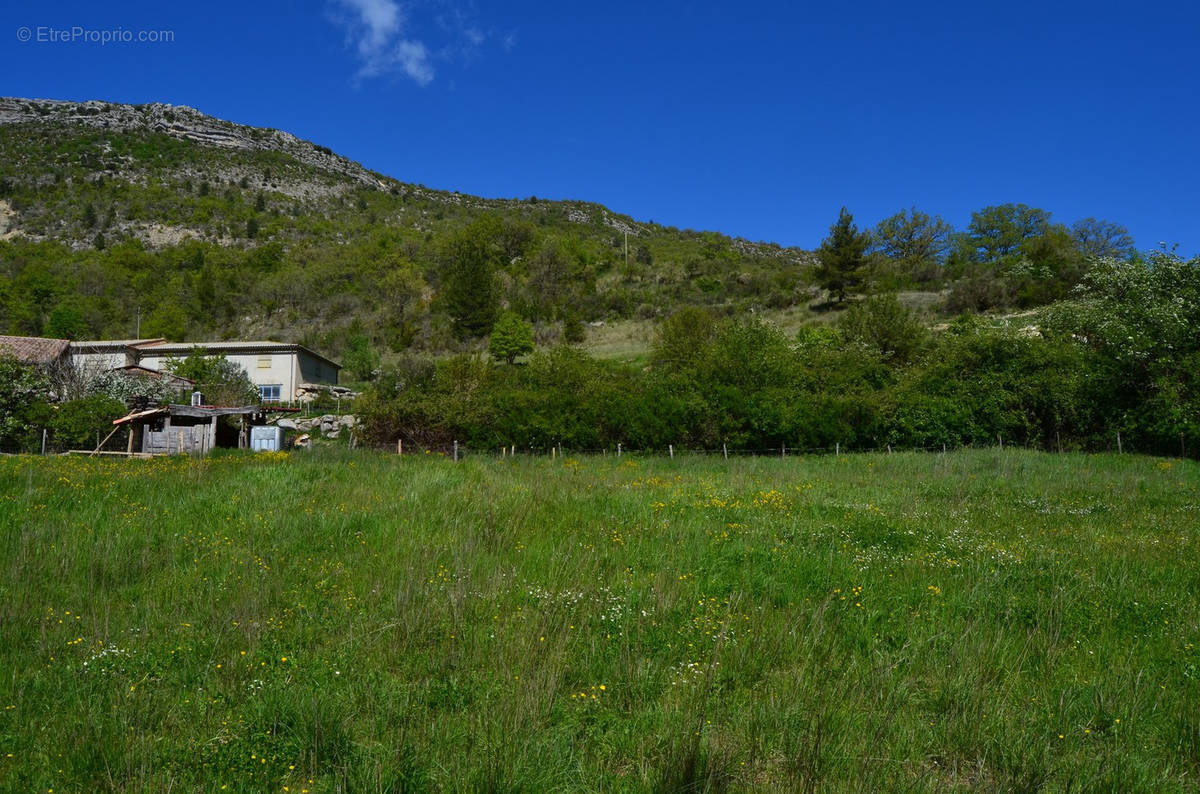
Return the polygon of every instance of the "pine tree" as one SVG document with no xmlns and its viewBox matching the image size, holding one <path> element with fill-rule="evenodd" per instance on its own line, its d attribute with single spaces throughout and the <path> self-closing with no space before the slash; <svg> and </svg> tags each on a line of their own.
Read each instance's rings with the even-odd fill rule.
<svg viewBox="0 0 1200 794">
<path fill-rule="evenodd" d="M 493 243 L 492 228 L 486 221 L 480 221 L 457 233 L 444 244 L 442 254 L 445 267 L 443 297 L 447 311 L 453 320 L 459 337 L 479 337 L 489 332 L 495 322 L 497 300 L 494 273 L 498 265 L 499 255 L 497 248 Z"/>
<path fill-rule="evenodd" d="M 868 261 L 866 252 L 871 242 L 870 232 L 859 232 L 853 221 L 853 216 L 843 207 L 840 212 L 837 222 L 830 227 L 830 236 L 823 240 L 817 252 L 818 264 L 815 273 L 818 283 L 841 303 L 849 292 L 857 289 L 864 282 Z"/>
</svg>

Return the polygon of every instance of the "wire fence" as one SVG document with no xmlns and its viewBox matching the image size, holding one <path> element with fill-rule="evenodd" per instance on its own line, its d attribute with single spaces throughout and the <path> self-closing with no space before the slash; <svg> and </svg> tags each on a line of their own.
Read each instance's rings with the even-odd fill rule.
<svg viewBox="0 0 1200 794">
<path fill-rule="evenodd" d="M 129 445 L 131 429 L 126 426 L 119 426 L 95 433 L 93 438 L 82 439 L 76 435 L 66 436 L 55 432 L 50 428 L 33 428 L 14 437 L 6 438 L 0 445 L 0 454 L 37 454 L 52 455 L 74 453 L 87 453 L 97 455 L 127 454 L 130 450 Z"/>
<path fill-rule="evenodd" d="M 561 444 L 513 444 L 487 447 L 452 441 L 424 442 L 402 439 L 388 444 L 364 443 L 353 428 L 331 437 L 353 449 L 369 449 L 405 455 L 429 455 L 461 460 L 472 458 L 565 458 L 575 456 L 601 457 L 676 458 L 695 457 L 718 458 L 780 458 L 829 455 L 925 453 L 941 454 L 970 449 L 1017 449 L 1053 453 L 1071 452 L 1141 454 L 1187 459 L 1196 457 L 1181 437 L 1177 450 L 1129 442 L 1116 433 L 1112 438 L 1085 442 L 1018 443 L 999 437 L 993 443 L 955 444 L 935 444 L 922 446 L 854 443 L 813 446 L 742 447 L 724 445 L 717 447 L 669 444 L 659 447 L 627 447 L 622 444 L 604 447 L 571 447 Z M 0 454 L 88 454 L 100 457 L 141 452 L 130 447 L 130 427 L 120 426 L 108 433 L 96 432 L 94 438 L 62 437 L 49 428 L 34 428 L 0 443 Z M 289 444 L 305 432 L 323 438 L 318 428 L 291 432 Z"/>
<path fill-rule="evenodd" d="M 712 447 L 669 444 L 663 447 L 626 447 L 620 443 L 611 447 L 575 448 L 562 445 L 515 445 L 488 447 L 473 447 L 459 442 L 424 444 L 399 441 L 393 445 L 373 444 L 370 448 L 406 455 L 435 455 L 460 460 L 471 458 L 509 458 L 532 457 L 566 458 L 574 456 L 603 457 L 677 458 L 692 457 L 719 458 L 776 458 L 783 459 L 807 456 L 835 456 L 855 454 L 896 454 L 909 453 L 942 454 L 965 450 L 998 450 L 1015 449 L 1059 454 L 1072 453 L 1097 453 L 1142 454 L 1189 459 L 1189 453 L 1182 439 L 1178 450 L 1173 453 L 1160 447 L 1143 447 L 1114 436 L 1110 443 L 1094 441 L 1090 443 L 1073 442 L 1066 444 L 1056 440 L 1052 443 L 1014 443 L 999 436 L 994 443 L 954 444 L 936 444 L 923 446 L 850 443 L 835 442 L 832 446 L 793 447 L 783 444 L 776 447 Z"/>
</svg>

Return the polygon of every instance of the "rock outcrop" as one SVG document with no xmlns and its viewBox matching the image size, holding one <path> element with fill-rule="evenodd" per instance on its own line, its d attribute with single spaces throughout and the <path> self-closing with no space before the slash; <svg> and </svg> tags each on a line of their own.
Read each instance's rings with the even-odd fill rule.
<svg viewBox="0 0 1200 794">
<path fill-rule="evenodd" d="M 315 434 L 319 433 L 326 438 L 338 438 L 343 430 L 353 430 L 358 424 L 355 416 L 351 414 L 340 415 L 326 414 L 318 417 L 295 419 L 282 419 L 277 422 L 278 426 L 288 430 L 292 430 L 303 433 Z"/>
<path fill-rule="evenodd" d="M 344 386 L 332 386 L 324 384 L 301 383 L 296 386 L 295 399 L 302 403 L 309 403 L 319 399 L 324 395 L 334 399 L 355 399 L 359 394 Z"/>
<path fill-rule="evenodd" d="M 220 148 L 283 152 L 310 166 L 349 178 L 375 188 L 388 188 L 395 183 L 328 149 L 279 130 L 243 126 L 209 116 L 191 107 L 165 104 L 124 105 L 93 100 L 84 102 L 14 98 L 0 98 L 0 124 L 51 123 L 58 122 L 118 131 L 145 130 Z"/>
</svg>

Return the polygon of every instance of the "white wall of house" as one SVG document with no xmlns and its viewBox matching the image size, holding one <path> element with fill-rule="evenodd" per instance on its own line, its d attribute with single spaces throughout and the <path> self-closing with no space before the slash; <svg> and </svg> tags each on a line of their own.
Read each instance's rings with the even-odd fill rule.
<svg viewBox="0 0 1200 794">
<path fill-rule="evenodd" d="M 73 349 L 71 355 L 72 363 L 77 369 L 87 372 L 101 372 L 127 365 L 127 357 L 124 351 L 118 352 L 81 352 Z"/>
<path fill-rule="evenodd" d="M 160 344 L 166 340 L 159 338 L 146 339 L 79 341 L 71 342 L 70 349 L 72 363 L 78 370 L 89 372 L 97 372 L 139 364 L 139 351 L 143 346 Z"/>
<path fill-rule="evenodd" d="M 191 353 L 194 347 L 199 347 L 208 354 L 220 354 L 246 371 L 252 383 L 263 391 L 264 399 L 291 402 L 297 398 L 297 389 L 302 383 L 337 384 L 338 369 L 336 365 L 297 345 L 274 342 L 233 342 L 204 344 L 184 343 L 163 343 L 159 340 L 136 340 L 143 343 L 134 346 L 115 341 L 109 342 L 75 343 L 72 347 L 72 359 L 76 368 L 99 371 L 136 364 L 151 369 L 166 371 L 168 358 L 182 359 Z"/>
<path fill-rule="evenodd" d="M 228 350 L 215 345 L 213 352 L 222 354 L 231 362 L 240 366 L 245 370 L 253 384 L 261 389 L 266 387 L 265 398 L 288 402 L 295 400 L 297 387 L 302 383 L 320 383 L 337 384 L 337 368 L 309 354 L 304 350 L 295 348 L 284 350 Z M 171 349 L 146 348 L 141 351 L 141 365 L 160 370 L 164 369 L 168 358 L 187 356 L 173 345 Z"/>
<path fill-rule="evenodd" d="M 255 387 L 272 387 L 272 396 L 276 399 L 286 402 L 294 398 L 297 381 L 296 352 L 251 352 L 247 353 L 224 353 L 226 359 L 244 369 Z M 143 351 L 141 358 L 141 366 L 162 370 L 166 368 L 168 358 L 183 358 L 178 352 L 160 352 L 152 350 Z M 277 397 L 273 394 L 273 387 L 278 387 Z"/>
<path fill-rule="evenodd" d="M 249 375 L 252 382 L 259 387 L 279 387 L 278 393 L 264 393 L 264 399 L 276 399 L 287 403 L 294 399 L 297 382 L 297 355 L 294 351 L 287 353 L 261 353 L 240 355 L 226 354 L 229 360 L 240 365 Z"/>
</svg>

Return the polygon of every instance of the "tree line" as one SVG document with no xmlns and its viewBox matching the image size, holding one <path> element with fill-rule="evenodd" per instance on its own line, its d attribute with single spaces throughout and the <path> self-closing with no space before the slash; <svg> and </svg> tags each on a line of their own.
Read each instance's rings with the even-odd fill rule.
<svg viewBox="0 0 1200 794">
<path fill-rule="evenodd" d="M 1066 299 L 1043 311 L 1033 326 L 1017 327 L 963 314 L 938 332 L 931 331 L 891 293 L 853 301 L 834 325 L 802 329 L 795 337 L 754 316 L 720 318 L 700 307 L 683 308 L 659 324 L 647 368 L 597 359 L 575 346 L 559 345 L 538 351 L 517 367 L 464 354 L 437 362 L 408 359 L 381 377 L 359 405 L 368 440 L 391 447 L 397 439 L 432 447 L 456 441 L 478 448 L 547 448 L 560 444 L 573 449 L 666 448 L 668 444 L 705 449 L 870 448 L 1012 443 L 1055 449 L 1109 449 L 1121 433 L 1124 449 L 1175 455 L 1200 449 L 1200 262 L 1161 252 L 1142 258 L 1095 259 Z"/>
<path fill-rule="evenodd" d="M 1050 211 L 1011 202 L 974 211 L 966 230 L 957 231 L 941 217 L 912 208 L 883 219 L 873 229 L 860 231 L 845 207 L 818 249 L 814 280 L 840 304 L 849 295 L 873 287 L 877 290 L 952 285 L 944 308 L 948 314 L 1004 308 L 1041 306 L 1065 298 L 1082 278 L 1091 261 L 1104 257 L 1126 259 L 1137 255 L 1133 239 L 1126 228 L 1114 222 L 1089 217 L 1068 225 L 1053 222 Z"/>
</svg>

